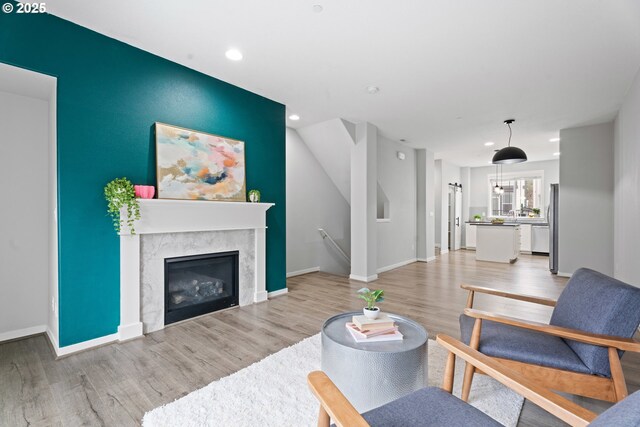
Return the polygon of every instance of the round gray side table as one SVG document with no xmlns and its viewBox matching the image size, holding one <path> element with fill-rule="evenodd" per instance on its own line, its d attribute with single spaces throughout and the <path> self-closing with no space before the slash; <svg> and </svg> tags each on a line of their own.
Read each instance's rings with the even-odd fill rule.
<svg viewBox="0 0 640 427">
<path fill-rule="evenodd" d="M 362 313 L 352 312 L 335 315 L 324 322 L 321 334 L 322 349 L 321 358 L 321 368 L 331 379 L 359 412 L 364 412 L 380 406 L 426 386 L 428 381 L 427 349 L 428 335 L 425 329 L 417 323 L 407 318 L 387 313 L 396 323 L 404 337 L 403 341 L 356 343 L 345 327 L 345 323 L 350 322 L 353 316 Z"/>
</svg>

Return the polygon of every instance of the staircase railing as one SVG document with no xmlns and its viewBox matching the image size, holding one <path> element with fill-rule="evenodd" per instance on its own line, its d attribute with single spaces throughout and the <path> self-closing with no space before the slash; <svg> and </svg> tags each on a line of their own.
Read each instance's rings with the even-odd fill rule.
<svg viewBox="0 0 640 427">
<path fill-rule="evenodd" d="M 329 241 L 337 250 L 349 263 L 350 265 L 351 261 L 350 258 L 339 246 L 334 240 L 324 229 L 320 228 L 318 230 L 320 233 L 323 239 L 328 239 Z"/>
</svg>

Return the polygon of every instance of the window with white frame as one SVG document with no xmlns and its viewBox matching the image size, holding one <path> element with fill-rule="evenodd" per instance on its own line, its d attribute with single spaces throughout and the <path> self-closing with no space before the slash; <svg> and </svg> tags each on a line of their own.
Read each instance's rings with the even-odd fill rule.
<svg viewBox="0 0 640 427">
<path fill-rule="evenodd" d="M 512 173 L 506 174 L 489 176 L 489 203 L 491 215 L 495 217 L 506 216 L 531 217 L 544 217 L 543 202 L 543 171 L 517 174 Z"/>
</svg>

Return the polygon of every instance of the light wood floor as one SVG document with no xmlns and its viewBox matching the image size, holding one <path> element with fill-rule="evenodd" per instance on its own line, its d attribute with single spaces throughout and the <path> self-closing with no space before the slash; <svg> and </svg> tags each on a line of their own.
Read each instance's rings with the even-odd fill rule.
<svg viewBox="0 0 640 427">
<path fill-rule="evenodd" d="M 353 295 L 363 284 L 323 273 L 315 273 L 288 279 L 289 293 L 264 303 L 219 312 L 170 326 L 166 329 L 126 343 L 108 345 L 55 361 L 45 339 L 42 335 L 0 345 L 0 426 L 89 425 L 138 425 L 145 412 L 191 392 L 318 332 L 324 319 L 338 312 L 360 309 L 361 304 Z M 373 286 L 384 289 L 388 297 L 382 309 L 408 316 L 423 324 L 433 338 L 438 333 L 446 333 L 458 338 L 458 317 L 465 304 L 466 294 L 457 287 L 462 282 L 487 285 L 555 297 L 561 292 L 566 280 L 552 275 L 547 271 L 547 257 L 524 256 L 514 265 L 475 262 L 473 252 L 459 251 L 443 255 L 433 262 L 412 264 L 383 274 Z M 550 310 L 526 303 L 508 302 L 485 296 L 478 296 L 475 304 L 477 308 L 512 314 L 534 320 L 548 321 Z M 562 425 L 531 404 L 526 404 L 519 424 L 523 426 Z M 631 390 L 640 387 L 640 358 L 627 355 L 622 361 Z"/>
</svg>

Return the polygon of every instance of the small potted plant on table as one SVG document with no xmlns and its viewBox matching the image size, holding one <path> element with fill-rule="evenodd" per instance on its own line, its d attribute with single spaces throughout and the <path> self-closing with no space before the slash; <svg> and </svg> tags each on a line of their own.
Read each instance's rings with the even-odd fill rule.
<svg viewBox="0 0 640 427">
<path fill-rule="evenodd" d="M 376 319 L 380 313 L 380 309 L 374 304 L 384 301 L 384 290 L 371 290 L 368 288 L 362 288 L 357 291 L 358 297 L 366 301 L 367 302 L 367 306 L 363 308 L 363 313 L 367 318 L 372 319 Z"/>
</svg>

